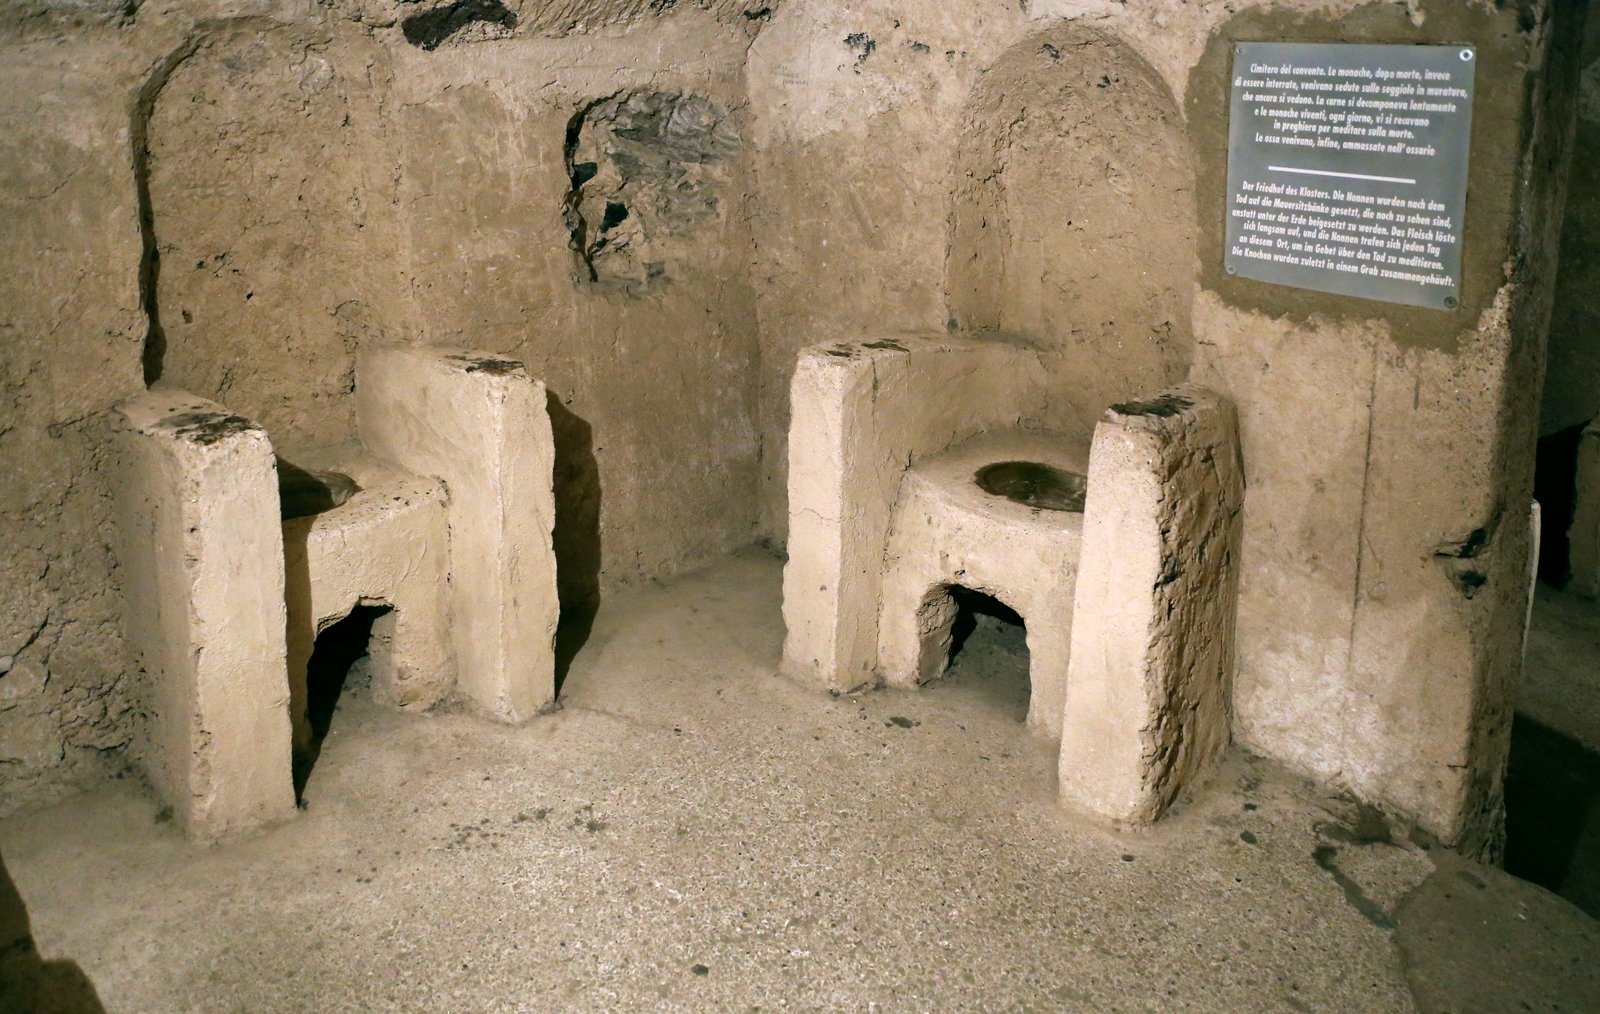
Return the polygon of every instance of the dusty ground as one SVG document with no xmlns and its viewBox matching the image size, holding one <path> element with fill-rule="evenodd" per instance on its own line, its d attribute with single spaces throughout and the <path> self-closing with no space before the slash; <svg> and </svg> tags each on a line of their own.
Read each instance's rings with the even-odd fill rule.
<svg viewBox="0 0 1600 1014">
<path fill-rule="evenodd" d="M 1552 890 L 1589 914 L 1600 916 L 1600 603 L 1541 583 L 1537 586 L 1522 684 L 1519 690 L 1506 783 L 1507 817 L 1506 870 Z"/>
<path fill-rule="evenodd" d="M 1524 674 L 1516 710 L 1594 749 L 1600 749 L 1600 602 L 1557 589 L 1541 581 L 1537 585 L 1529 636 Z"/>
<path fill-rule="evenodd" d="M 520 728 L 495 727 L 464 713 L 401 715 L 378 709 L 356 685 L 347 690 L 295 821 L 248 840 L 208 849 L 188 845 L 134 781 L 5 823 L 0 848 L 45 960 L 78 963 L 107 1011 L 930 1011 L 1476 1011 L 1600 1009 L 1600 934 L 1594 921 L 1541 889 L 1411 842 L 1404 827 L 1241 754 L 1154 833 L 1118 833 L 1083 823 L 1054 803 L 1053 756 L 1021 727 L 1026 698 L 1016 629 L 983 620 L 946 681 L 927 689 L 833 698 L 773 676 L 781 643 L 778 562 L 744 554 L 672 583 L 608 600 L 565 685 L 565 709 Z M 25 947 L 11 947 L 10 982 L 41 971 Z M 46 967 L 59 991 L 72 985 L 71 964 Z"/>
</svg>

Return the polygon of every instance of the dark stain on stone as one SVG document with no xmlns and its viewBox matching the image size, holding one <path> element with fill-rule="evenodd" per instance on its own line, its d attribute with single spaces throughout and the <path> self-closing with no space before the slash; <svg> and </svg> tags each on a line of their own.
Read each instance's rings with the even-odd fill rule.
<svg viewBox="0 0 1600 1014">
<path fill-rule="evenodd" d="M 1312 857 L 1317 866 L 1332 875 L 1336 883 L 1343 891 L 1346 901 L 1360 914 L 1376 927 L 1386 930 L 1393 930 L 1396 924 L 1387 912 L 1365 895 L 1364 890 L 1338 868 L 1334 861 L 1339 853 L 1335 846 L 1322 845 L 1314 849 Z"/>
<path fill-rule="evenodd" d="M 755 21 L 770 19 L 771 15 L 771 8 L 765 6 L 755 10 L 748 10 L 743 12 L 743 16 L 748 20 Z"/>
<path fill-rule="evenodd" d="M 986 492 L 1035 509 L 1079 513 L 1083 512 L 1086 500 L 1087 480 L 1081 474 L 1064 471 L 1038 462 L 1009 461 L 988 464 L 974 474 L 974 482 Z"/>
<path fill-rule="evenodd" d="M 695 964 L 690 968 L 690 972 L 694 975 L 703 977 L 709 975 L 709 967 L 703 964 Z"/>
<path fill-rule="evenodd" d="M 892 339 L 883 339 L 873 342 L 863 343 L 862 348 L 881 350 L 890 350 L 902 352 L 909 352 L 907 348 Z"/>
<path fill-rule="evenodd" d="M 914 41 L 909 43 L 912 50 L 919 54 L 927 54 L 931 53 L 931 47 L 923 43 Z"/>
<path fill-rule="evenodd" d="M 911 720 L 902 716 L 891 716 L 889 721 L 895 725 L 903 729 L 909 729 L 913 727 L 915 723 Z"/>
<path fill-rule="evenodd" d="M 1042 52 L 1049 56 L 1051 60 L 1059 61 L 1061 57 L 1061 52 L 1059 48 L 1049 43 L 1045 43 L 1042 47 Z"/>
<path fill-rule="evenodd" d="M 1112 410 L 1121 415 L 1139 416 L 1171 417 L 1193 407 L 1193 401 L 1183 396 L 1174 394 L 1161 394 L 1148 399 L 1142 399 L 1113 405 Z"/>
<path fill-rule="evenodd" d="M 466 373 L 484 373 L 495 376 L 505 376 L 510 375 L 523 368 L 524 364 L 519 361 L 507 358 L 464 355 L 453 355 L 446 358 L 452 361 L 462 363 Z"/>
<path fill-rule="evenodd" d="M 618 202 L 607 202 L 600 227 L 601 232 L 608 231 L 626 220 L 629 216 L 629 211 L 625 204 Z"/>
<path fill-rule="evenodd" d="M 402 32 L 407 42 L 426 51 L 432 51 L 461 29 L 474 22 L 484 22 L 501 26 L 508 29 L 516 28 L 517 16 L 499 0 L 458 0 L 454 3 L 436 7 L 402 20 Z"/>
<path fill-rule="evenodd" d="M 1497 507 L 1485 525 L 1475 529 L 1463 536 L 1447 538 L 1433 547 L 1433 556 L 1445 570 L 1465 599 L 1472 599 L 1489 580 L 1481 566 L 1460 562 L 1476 560 L 1489 551 L 1503 512 Z"/>
<path fill-rule="evenodd" d="M 256 431 L 260 428 L 246 417 L 219 412 L 202 412 L 182 413 L 165 418 L 162 423 L 173 428 L 178 437 L 203 446 L 213 445 L 234 435 Z"/>
<path fill-rule="evenodd" d="M 1239 837 L 1241 841 L 1247 844 L 1254 845 L 1258 843 L 1258 837 L 1252 832 L 1247 830 L 1240 833 Z"/>
<path fill-rule="evenodd" d="M 1136 857 L 1131 854 L 1124 854 L 1120 857 L 1122 862 L 1129 863 L 1134 862 Z"/>
<path fill-rule="evenodd" d="M 1475 559 L 1487 545 L 1495 527 L 1495 521 L 1491 521 L 1489 525 L 1475 529 L 1466 536 L 1458 539 L 1448 539 L 1435 547 L 1434 556 L 1462 559 Z"/>
<path fill-rule="evenodd" d="M 859 74 L 859 66 L 865 63 L 875 50 L 876 46 L 875 40 L 865 33 L 858 32 L 848 35 L 844 41 L 851 52 L 856 54 L 856 64 Z"/>
<path fill-rule="evenodd" d="M 1341 821 L 1319 822 L 1312 828 L 1318 835 L 1343 844 L 1360 846 L 1393 843 L 1392 831 L 1382 811 L 1368 804 L 1358 801 L 1351 801 L 1355 807 L 1354 816 Z"/>
</svg>

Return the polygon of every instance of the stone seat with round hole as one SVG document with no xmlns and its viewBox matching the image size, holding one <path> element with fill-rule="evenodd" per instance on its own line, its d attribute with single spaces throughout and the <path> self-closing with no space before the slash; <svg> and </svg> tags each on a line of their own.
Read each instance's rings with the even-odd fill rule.
<svg viewBox="0 0 1600 1014">
<path fill-rule="evenodd" d="M 915 463 L 903 476 L 887 543 L 879 619 L 878 673 L 889 683 L 909 686 L 942 676 L 950 658 L 952 626 L 957 610 L 950 590 L 959 586 L 991 595 L 1020 614 L 1026 622 L 1030 687 L 1029 726 L 1052 737 L 1059 736 L 1066 689 L 1075 584 L 1082 540 L 1088 449 L 1082 442 L 1058 433 L 1010 430 L 980 435 Z"/>
<path fill-rule="evenodd" d="M 989 592 L 1023 616 L 1031 658 L 1029 728 L 1060 741 L 1060 788 L 1063 799 L 1104 819 L 1135 824 L 1153 822 L 1229 743 L 1232 655 L 1243 481 L 1234 408 L 1216 393 L 1188 385 L 1113 406 L 1090 420 L 1077 416 L 1059 357 L 1017 338 L 915 334 L 822 344 L 801 351 L 791 383 L 783 672 L 841 693 L 883 682 L 910 686 L 940 673 L 948 658 L 953 586 Z"/>
</svg>

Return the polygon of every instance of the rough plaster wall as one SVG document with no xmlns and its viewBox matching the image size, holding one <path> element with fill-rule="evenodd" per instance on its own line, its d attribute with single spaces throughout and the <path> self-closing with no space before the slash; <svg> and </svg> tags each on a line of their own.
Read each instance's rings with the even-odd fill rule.
<svg viewBox="0 0 1600 1014">
<path fill-rule="evenodd" d="M 798 348 L 837 337 L 894 330 L 938 328 L 972 307 L 971 284 L 958 275 L 947 293 L 944 276 L 951 240 L 971 232 L 951 215 L 976 209 L 982 221 L 984 190 L 1003 216 L 1002 189 L 979 187 L 972 201 L 952 202 L 952 176 L 974 167 L 983 149 L 1002 149 L 1020 181 L 1016 194 L 1032 196 L 1026 180 L 1067 175 L 1047 149 L 1051 122 L 1063 122 L 1060 104 L 1083 114 L 1079 128 L 1097 133 L 1116 120 L 1131 125 L 1145 156 L 1161 164 L 1142 174 L 1106 174 L 1106 191 L 1122 185 L 1136 195 L 1164 189 L 1175 196 L 1157 211 L 1151 233 L 1181 239 L 1192 226 L 1180 222 L 1193 197 L 1181 193 L 1189 174 L 1174 97 L 1181 100 L 1189 71 L 1209 32 L 1230 10 L 1216 3 L 968 0 L 928 2 L 792 0 L 777 10 L 750 50 L 749 69 L 758 196 L 754 219 L 758 253 L 753 272 L 762 331 L 762 530 L 779 542 L 784 538 L 786 386 Z M 1040 225 L 1018 229 L 1037 258 L 1039 279 L 1018 322 L 1067 344 L 1076 340 L 1072 309 L 1089 319 L 1108 307 L 1073 307 L 1074 295 L 1053 284 L 1089 268 L 1074 250 L 1043 241 L 1046 229 L 1073 216 L 1044 196 L 1024 205 L 1018 222 L 1037 217 Z M 1190 260 L 1177 245 L 1157 250 L 1155 260 L 1176 290 L 1155 325 L 1172 319 L 1175 350 L 1157 355 L 1144 391 L 1181 379 L 1186 329 Z M 1005 105 L 1006 118 L 1033 122 L 1018 138 L 982 118 Z M 1135 392 L 1085 393 L 1088 427 L 1107 402 Z M 1129 233 L 1107 218 L 1096 228 L 1113 248 Z M 818 299 L 808 278 L 829 278 L 827 299 Z M 1079 61 L 1065 47 L 1099 37 Z M 1114 84 L 1117 94 L 1147 105 L 1135 110 L 1107 93 Z M 1109 69 L 1109 89 L 1085 93 Z M 1030 74 L 1040 59 L 1053 70 Z M 1125 313 L 1117 330 L 1134 331 Z M 976 321 L 994 323 L 993 309 Z M 1094 324 L 1118 318 L 1115 310 Z"/>
<path fill-rule="evenodd" d="M 766 17 L 746 18 L 741 5 L 566 4 L 585 21 L 562 26 L 529 17 L 510 40 L 451 36 L 430 51 L 412 44 L 380 4 L 225 1 L 124 9 L 42 4 L 6 6 L 1 17 L 0 191 L 13 248 L 0 287 L 0 343 L 6 392 L 0 434 L 0 812 L 43 798 L 123 763 L 118 748 L 132 740 L 142 688 L 121 641 L 118 583 L 108 530 L 112 487 L 103 472 L 105 410 L 142 385 L 141 227 L 134 136 L 148 137 L 154 307 L 166 336 L 166 381 L 187 383 L 263 419 L 287 448 L 337 442 L 349 435 L 348 365 L 359 342 L 384 336 L 473 345 L 519 356 L 559 394 L 551 413 L 573 456 L 558 467 L 591 539 L 574 557 L 592 572 L 572 583 L 584 592 L 665 574 L 754 537 L 756 468 L 754 307 L 745 282 L 747 158 L 729 159 L 715 214 L 674 241 L 672 282 L 638 299 L 583 284 L 561 215 L 570 185 L 562 153 L 569 120 L 590 102 L 625 93 L 665 91 L 713 98 L 742 132 L 744 48 Z M 111 765 L 84 764 L 107 750 Z"/>
<path fill-rule="evenodd" d="M 403 140 L 400 198 L 405 211 L 406 248 L 418 330 L 431 341 L 470 345 L 520 358 L 557 396 L 557 431 L 588 432 L 598 483 L 603 586 L 657 576 L 755 538 L 757 452 L 754 387 L 758 353 L 753 302 L 745 275 L 751 242 L 743 211 L 748 172 L 741 154 L 715 167 L 728 181 L 711 189 L 712 212 L 651 237 L 663 276 L 640 288 L 592 283 L 573 249 L 564 210 L 572 185 L 564 151 L 567 126 L 597 99 L 634 94 L 696 95 L 712 100 L 741 125 L 745 36 L 712 22 L 683 18 L 607 39 L 513 40 L 428 53 L 413 49 L 396 55 L 395 125 Z"/>
<path fill-rule="evenodd" d="M 103 771 L 99 751 L 114 753 L 133 738 L 131 675 L 126 671 L 112 556 L 104 435 L 107 407 L 140 387 L 138 364 L 143 331 L 136 280 L 140 241 L 134 192 L 129 179 L 126 112 L 105 96 L 133 80 L 125 63 L 107 59 L 116 32 L 85 12 L 72 11 L 57 19 L 37 13 L 20 27 L 0 26 L 0 216 L 7 241 L 0 281 L 0 656 L 0 813 L 19 803 L 41 800 Z M 83 33 L 75 46 L 28 38 L 59 30 Z"/>
<path fill-rule="evenodd" d="M 381 100 L 387 88 L 387 51 L 353 26 L 282 25 L 263 18 L 218 25 L 169 76 L 148 118 L 149 192 L 159 259 L 157 306 L 166 346 L 159 376 L 163 382 L 217 402 L 266 426 L 279 452 L 351 439 L 354 352 L 360 341 L 407 338 L 404 276 L 391 253 L 400 245 L 395 180 L 399 169 L 384 128 Z"/>
<path fill-rule="evenodd" d="M 745 171 L 738 158 L 745 30 L 702 17 L 564 39 L 516 38 L 429 50 L 343 24 L 287 25 L 258 21 L 220 27 L 170 75 L 150 117 L 150 193 L 161 263 L 159 308 L 168 344 L 163 382 L 191 389 L 262 421 L 285 452 L 349 439 L 353 355 L 361 342 L 397 337 L 472 346 L 517 356 L 558 394 L 557 423 L 586 436 L 592 461 L 571 466 L 598 483 L 600 586 L 655 576 L 753 537 L 755 316 L 742 274 L 749 242 L 742 215 Z M 689 112 L 715 111 L 710 154 L 667 150 Z M 593 250 L 610 203 L 632 208 L 599 252 Z M 570 248 L 572 215 L 592 219 L 582 258 Z M 569 163 L 598 162 L 598 176 L 575 189 Z"/>
<path fill-rule="evenodd" d="M 1063 383 L 1055 393 L 1077 416 L 1075 430 L 1086 438 L 1108 405 L 1177 383 L 1187 375 L 1192 349 L 1189 308 L 1194 282 L 1194 187 L 1182 117 L 1160 77 L 1125 46 L 1084 26 L 1070 25 L 1034 35 L 1014 46 L 982 77 L 965 110 L 954 175 L 946 283 L 952 320 L 962 329 L 1017 333 L 1058 354 Z"/>
<path fill-rule="evenodd" d="M 1600 14 L 1591 7 L 1582 55 L 1575 144 L 1572 157 L 1549 342 L 1540 433 L 1546 435 L 1600 417 Z"/>
<path fill-rule="evenodd" d="M 798 350 L 825 341 L 905 331 L 937 332 L 947 326 L 946 300 L 942 290 L 949 175 L 962 107 L 983 66 L 1000 55 L 1005 39 L 1026 29 L 1026 16 L 1012 3 L 836 3 L 790 0 L 750 47 L 748 77 L 755 144 L 755 203 L 752 220 L 757 250 L 752 272 L 761 336 L 762 531 L 780 543 L 786 535 L 788 388 Z"/>
<path fill-rule="evenodd" d="M 1553 180 L 1563 153 L 1527 146 L 1561 133 L 1559 115 L 1542 116 L 1542 74 L 1564 75 L 1560 59 L 1545 67 L 1544 40 L 1574 33 L 1543 5 L 1289 3 L 1236 10 L 1220 4 L 1033 2 L 1027 11 L 1000 3 L 796 2 L 783 6 L 750 51 L 758 188 L 756 285 L 762 332 L 763 528 L 781 538 L 784 463 L 771 452 L 788 422 L 782 387 L 798 346 L 877 329 L 942 325 L 941 260 L 951 203 L 943 185 L 962 145 L 963 111 L 981 76 L 1009 50 L 1064 16 L 1119 40 L 1160 73 L 1183 106 L 1195 167 L 1201 279 L 1193 311 L 1196 360 L 1190 379 L 1228 393 L 1239 405 L 1247 482 L 1239 619 L 1238 732 L 1247 745 L 1415 815 L 1441 835 L 1493 854 L 1508 693 L 1520 631 L 1531 468 L 1531 424 L 1550 282 L 1546 252 L 1532 241 L 1560 204 Z M 1481 61 L 1473 160 L 1463 307 L 1447 315 L 1221 278 L 1220 225 L 1226 150 L 1226 64 L 1233 38 L 1321 41 L 1476 42 Z"/>
</svg>

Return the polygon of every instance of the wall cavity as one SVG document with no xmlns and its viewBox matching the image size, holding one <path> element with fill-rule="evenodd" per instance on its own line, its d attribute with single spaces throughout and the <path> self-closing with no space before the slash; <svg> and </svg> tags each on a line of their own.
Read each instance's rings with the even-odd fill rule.
<svg viewBox="0 0 1600 1014">
<path fill-rule="evenodd" d="M 426 51 L 432 51 L 447 40 L 472 41 L 510 37 L 518 22 L 517 15 L 498 0 L 457 0 L 457 2 L 432 8 L 405 18 L 401 23 L 402 32 L 407 42 Z"/>
<path fill-rule="evenodd" d="M 731 181 L 728 163 L 740 153 L 740 139 L 724 107 L 708 97 L 667 92 L 646 92 L 608 98 L 585 107 L 568 124 L 563 154 L 571 186 L 564 203 L 564 216 L 582 279 L 638 296 L 671 282 L 687 252 L 681 239 L 704 226 L 720 222 L 723 214 L 722 193 Z"/>
</svg>

